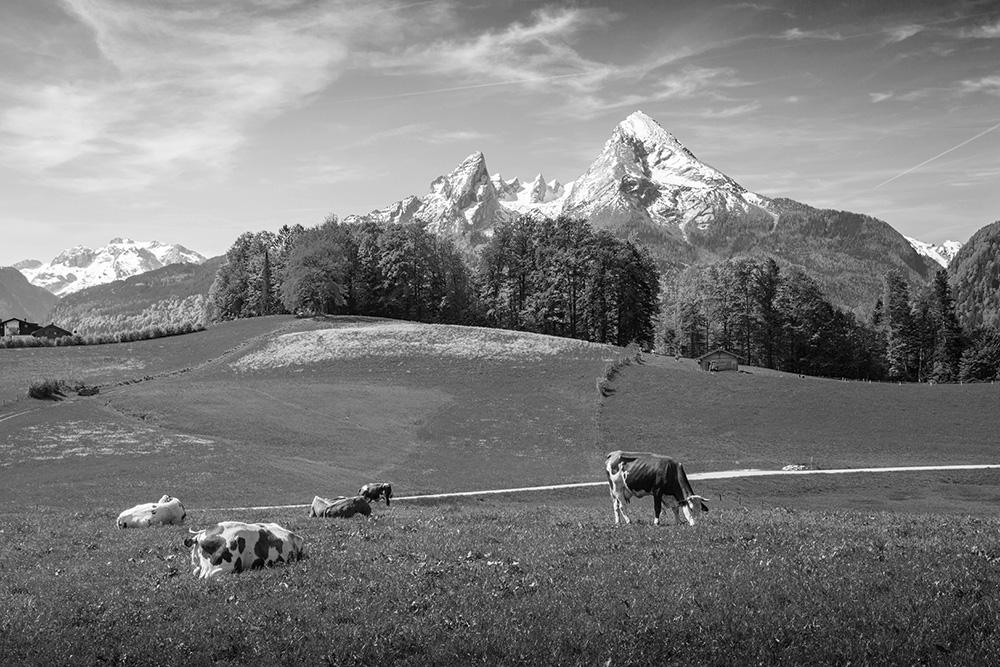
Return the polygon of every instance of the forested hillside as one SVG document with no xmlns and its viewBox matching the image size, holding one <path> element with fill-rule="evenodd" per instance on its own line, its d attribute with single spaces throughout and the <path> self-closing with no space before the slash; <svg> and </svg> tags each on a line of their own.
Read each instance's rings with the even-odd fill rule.
<svg viewBox="0 0 1000 667">
<path fill-rule="evenodd" d="M 815 208 L 787 199 L 777 199 L 772 201 L 779 211 L 777 218 L 764 223 L 758 218 L 733 217 L 716 219 L 707 230 L 691 229 L 690 241 L 702 251 L 698 263 L 709 264 L 719 260 L 745 256 L 773 256 L 782 267 L 804 270 L 814 280 L 829 302 L 866 318 L 882 290 L 882 276 L 889 270 L 898 270 L 909 284 L 920 287 L 929 284 L 938 266 L 916 252 L 903 236 L 885 222 L 869 216 L 843 211 Z"/>
<path fill-rule="evenodd" d="M 957 314 L 961 323 L 967 328 L 976 329 L 984 326 L 993 327 L 1000 327 L 1000 220 L 978 230 L 960 250 L 949 266 L 950 282 L 954 291 Z"/>
<path fill-rule="evenodd" d="M 0 267 L 0 321 L 14 317 L 36 322 L 47 324 L 50 320 L 50 314 L 59 298 L 43 288 L 33 285 L 16 269 L 12 267 Z"/>
<path fill-rule="evenodd" d="M 151 327 L 178 326 L 187 323 L 195 325 L 203 322 L 208 293 L 216 272 L 224 261 L 224 257 L 216 257 L 200 265 L 186 263 L 169 265 L 159 269 L 114 282 L 85 289 L 68 295 L 60 301 L 52 316 L 64 328 L 77 331 L 80 335 L 109 334 L 147 329 Z"/>
</svg>

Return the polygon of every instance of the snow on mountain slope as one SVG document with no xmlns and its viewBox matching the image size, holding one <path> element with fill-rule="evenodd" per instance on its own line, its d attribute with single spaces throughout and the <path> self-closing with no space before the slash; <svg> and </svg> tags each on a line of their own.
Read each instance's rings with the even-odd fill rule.
<svg viewBox="0 0 1000 667">
<path fill-rule="evenodd" d="M 63 251 L 48 263 L 43 263 L 37 260 L 25 260 L 15 265 L 30 282 L 60 296 L 93 286 L 125 278 L 172 264 L 184 262 L 200 264 L 206 260 L 201 254 L 176 244 L 167 244 L 156 241 L 134 241 L 123 238 L 114 238 L 105 246 L 96 250 L 83 246 L 76 246 Z"/>
<path fill-rule="evenodd" d="M 958 241 L 946 241 L 940 245 L 936 245 L 918 240 L 910 237 L 904 237 L 918 253 L 933 260 L 946 269 L 963 245 L 963 243 Z"/>
<path fill-rule="evenodd" d="M 699 229 L 706 230 L 721 213 L 742 214 L 771 211 L 769 199 L 750 192 L 729 177 L 699 160 L 671 134 L 643 112 L 637 110 L 615 128 L 600 155 L 574 184 L 561 212 L 617 225 L 640 219 L 687 239 L 689 226 L 694 223 Z"/>
<path fill-rule="evenodd" d="M 440 176 L 431 182 L 430 192 L 422 197 L 410 196 L 387 207 L 359 216 L 347 216 L 344 221 L 351 222 L 369 220 L 399 224 L 419 220 L 425 223 L 429 231 L 471 244 L 490 236 L 495 225 L 512 218 L 512 213 L 502 206 L 496 189 L 488 174 L 485 159 L 480 151 L 469 156 L 447 175 Z"/>
</svg>

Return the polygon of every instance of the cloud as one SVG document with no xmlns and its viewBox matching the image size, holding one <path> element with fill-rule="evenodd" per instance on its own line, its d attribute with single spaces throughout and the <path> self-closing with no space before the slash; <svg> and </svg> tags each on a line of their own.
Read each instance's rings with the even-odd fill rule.
<svg viewBox="0 0 1000 667">
<path fill-rule="evenodd" d="M 747 114 L 761 108 L 761 104 L 757 101 L 747 103 L 736 106 L 718 110 L 708 110 L 704 111 L 700 114 L 703 118 L 718 119 L 731 118 Z"/>
<path fill-rule="evenodd" d="M 887 37 L 888 43 L 896 43 L 901 42 L 925 30 L 924 26 L 917 24 L 905 24 L 887 28 L 884 31 Z"/>
<path fill-rule="evenodd" d="M 428 44 L 415 44 L 394 53 L 373 53 L 369 55 L 370 65 L 383 71 L 400 75 L 411 74 L 448 76 L 464 81 L 456 89 L 512 83 L 536 90 L 543 87 L 555 89 L 588 90 L 611 75 L 615 68 L 584 57 L 571 45 L 585 30 L 604 27 L 616 16 L 605 9 L 567 8 L 543 8 L 532 13 L 530 22 L 515 22 L 502 29 L 482 32 L 472 37 L 441 40 Z"/>
<path fill-rule="evenodd" d="M 894 93 L 890 91 L 885 93 L 877 92 L 869 93 L 870 98 L 873 103 L 878 103 L 894 98 Z"/>
<path fill-rule="evenodd" d="M 1000 38 L 1000 19 L 994 19 L 994 23 L 989 23 L 971 28 L 963 28 L 958 31 L 958 36 L 963 38 L 982 39 L 993 39 Z"/>
<path fill-rule="evenodd" d="M 84 58 L 95 49 L 100 60 L 88 63 L 87 77 L 68 81 L 58 68 L 41 78 L 13 78 L 0 89 L 0 102 L 7 101 L 0 117 L 0 160 L 50 183 L 85 191 L 139 188 L 187 170 L 224 169 L 246 140 L 252 125 L 304 104 L 335 80 L 345 66 L 350 38 L 370 25 L 372 34 L 389 29 L 399 21 L 378 2 L 363 5 L 265 0 L 212 3 L 134 3 L 121 0 L 63 0 L 70 17 L 87 28 L 91 44 L 79 44 L 74 56 Z"/>
<path fill-rule="evenodd" d="M 959 92 L 963 94 L 985 93 L 1000 96 L 1000 75 L 993 75 L 974 80 L 963 80 L 959 85 Z"/>
<path fill-rule="evenodd" d="M 841 33 L 829 30 L 805 30 L 795 27 L 786 30 L 777 37 L 780 39 L 794 41 L 810 39 L 813 40 L 821 40 L 840 41 L 846 39 Z"/>
<path fill-rule="evenodd" d="M 406 139 L 432 144 L 473 141 L 487 139 L 490 135 L 482 132 L 469 130 L 442 130 L 435 128 L 430 123 L 411 123 L 367 134 L 358 140 L 340 145 L 340 150 L 346 150 L 361 147 L 375 145 L 389 140 Z"/>
</svg>

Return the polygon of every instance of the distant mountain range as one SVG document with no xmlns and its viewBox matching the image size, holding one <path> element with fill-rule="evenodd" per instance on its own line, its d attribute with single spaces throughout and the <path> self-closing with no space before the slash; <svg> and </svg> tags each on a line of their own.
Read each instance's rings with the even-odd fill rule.
<svg viewBox="0 0 1000 667">
<path fill-rule="evenodd" d="M 52 320 L 70 325 L 82 335 L 135 331 L 156 326 L 177 326 L 188 322 L 195 324 L 203 322 L 207 296 L 217 270 L 225 262 L 225 256 L 207 259 L 200 264 L 186 263 L 175 263 L 137 275 L 84 289 L 68 294 L 59 300 L 52 313 Z"/>
<path fill-rule="evenodd" d="M 788 199 L 771 199 L 749 191 L 730 177 L 703 162 L 649 116 L 638 110 L 616 126 L 596 159 L 580 177 L 566 184 L 545 180 L 540 174 L 530 182 L 489 174 L 483 153 L 473 153 L 448 175 L 435 178 L 427 195 L 410 197 L 363 215 L 347 216 L 345 220 L 402 223 L 420 219 L 434 232 L 453 238 L 460 246 L 473 250 L 488 241 L 495 226 L 520 215 L 569 216 L 587 218 L 594 227 L 645 242 L 668 277 L 687 266 L 742 255 L 771 255 L 787 266 L 799 266 L 815 276 L 833 301 L 862 314 L 871 308 L 881 288 L 881 277 L 887 269 L 898 268 L 912 285 L 925 285 L 939 267 L 945 266 L 961 244 L 953 241 L 937 246 L 906 238 L 882 220 L 851 212 L 816 209 Z"/>
<path fill-rule="evenodd" d="M 124 238 L 114 238 L 106 246 L 96 249 L 83 246 L 77 246 L 63 251 L 50 261 L 45 263 L 34 259 L 21 261 L 14 265 L 32 284 L 46 289 L 57 296 L 62 296 L 93 286 L 123 279 L 172 264 L 185 262 L 200 265 L 206 258 L 198 253 L 176 244 L 167 244 L 156 241 L 135 241 Z"/>
</svg>

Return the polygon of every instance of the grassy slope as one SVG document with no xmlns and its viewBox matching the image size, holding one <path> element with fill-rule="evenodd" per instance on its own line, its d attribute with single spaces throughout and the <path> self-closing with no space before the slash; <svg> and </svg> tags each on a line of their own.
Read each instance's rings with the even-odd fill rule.
<svg viewBox="0 0 1000 667">
<path fill-rule="evenodd" d="M 228 363 L 264 346 L 268 329 L 325 327 L 329 324 L 277 319 L 230 325 L 176 348 L 176 361 L 149 353 L 149 368 L 193 370 L 103 391 L 99 398 L 69 401 L 0 425 L 0 465 L 14 460 L 28 435 L 49 437 L 52 448 L 118 439 L 122 452 L 0 466 L 0 654 L 17 662 L 278 662 L 355 664 L 375 660 L 403 663 L 558 662 L 569 664 L 732 663 L 839 663 L 996 662 L 1000 652 L 992 621 L 1000 609 L 997 581 L 1000 474 L 991 472 L 716 481 L 696 484 L 714 509 L 697 529 L 651 528 L 649 499 L 631 504 L 638 526 L 615 531 L 604 489 L 449 503 L 397 503 L 374 523 L 310 521 L 301 510 L 251 513 L 205 511 L 204 507 L 308 501 L 313 494 L 345 493 L 376 477 L 392 478 L 401 493 L 599 479 L 602 453 L 616 446 L 676 453 L 692 471 L 812 461 L 819 466 L 988 461 L 995 427 L 995 387 L 924 387 L 831 382 L 770 373 L 708 375 L 670 358 L 625 368 L 598 412 L 594 378 L 604 366 L 603 355 L 515 363 L 433 356 L 330 361 L 299 368 L 238 373 Z M 117 532 L 112 525 L 117 510 L 166 492 L 184 499 L 192 526 L 223 519 L 276 520 L 305 535 L 310 559 L 278 571 L 242 575 L 207 584 L 190 578 L 182 542 L 186 527 Z M 80 436 L 77 424 L 87 425 L 97 435 Z"/>
<path fill-rule="evenodd" d="M 956 463 L 992 463 L 1000 460 L 996 434 L 1000 429 L 1000 415 L 996 415 L 1000 385 L 906 385 L 835 381 L 751 369 L 751 373 L 704 373 L 691 361 L 655 356 L 646 364 L 628 368 L 614 395 L 602 404 L 602 439 L 610 448 L 643 448 L 674 453 L 696 470 L 754 467 L 774 468 L 791 463 L 811 464 L 823 468 Z"/>
</svg>

